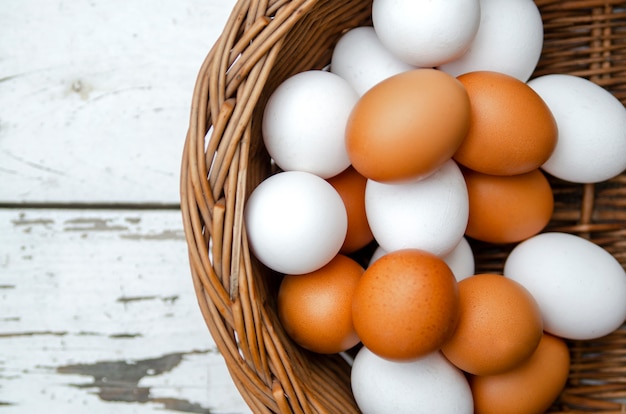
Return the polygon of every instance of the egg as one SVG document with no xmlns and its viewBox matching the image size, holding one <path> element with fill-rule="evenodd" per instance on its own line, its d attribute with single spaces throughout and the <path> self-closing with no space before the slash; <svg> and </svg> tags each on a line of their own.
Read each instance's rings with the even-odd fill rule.
<svg viewBox="0 0 626 414">
<path fill-rule="evenodd" d="M 595 183 L 607 180 L 618 175 L 626 169 L 626 109 L 620 101 L 604 88 L 582 77 L 564 74 L 554 74 L 542 76 L 531 80 L 527 83 L 547 103 L 555 117 L 558 128 L 558 141 L 556 147 L 550 157 L 542 166 L 545 171 L 554 176 L 574 183 Z"/>
<path fill-rule="evenodd" d="M 396 74 L 415 69 L 415 66 L 408 64 L 397 57 L 387 48 L 383 45 L 371 26 L 361 26 L 350 30 L 342 35 L 333 50 L 330 66 L 330 71 L 342 77 L 353 87 L 360 96 L 376 84 L 383 80 Z"/>
<path fill-rule="evenodd" d="M 415 249 L 405 249 L 388 253 L 376 261 L 365 270 L 356 287 L 352 301 L 352 313 L 355 329 L 363 345 L 382 358 L 397 361 L 406 361 L 424 356 L 439 349 L 453 332 L 459 314 L 457 283 L 451 270 L 442 259 L 430 253 Z"/>
<path fill-rule="evenodd" d="M 312 173 L 324 178 L 329 178 L 345 170 L 350 164 L 344 141 L 344 135 L 347 119 L 358 98 L 356 91 L 342 78 L 336 74 L 321 70 L 311 70 L 296 74 L 281 83 L 271 95 L 264 110 L 262 122 L 262 131 L 263 141 L 269 154 L 281 169 L 287 171 L 303 171 Z"/>
<path fill-rule="evenodd" d="M 473 414 L 472 394 L 464 374 L 450 363 L 437 351 L 419 359 L 407 362 L 395 362 L 381 358 L 363 346 L 356 355 L 351 372 L 351 385 L 358 408 L 364 413 L 377 414 Z"/>
<path fill-rule="evenodd" d="M 466 50 L 477 32 L 480 21 L 480 5 L 478 0 L 448 0 L 444 2 L 425 0 L 373 0 L 372 5 L 372 19 L 375 30 L 382 43 L 398 57 L 408 63 L 420 67 L 433 67 L 458 57 Z"/>
<path fill-rule="evenodd" d="M 536 92 L 525 83 L 509 75 L 490 71 L 476 71 L 459 76 L 458 80 L 463 84 L 470 98 L 471 116 L 469 131 L 463 142 L 454 155 L 454 159 L 460 164 L 478 172 L 495 175 L 509 175 L 522 174 L 541 167 L 551 155 L 556 145 L 558 132 L 556 122 L 548 106 Z"/>
<path fill-rule="evenodd" d="M 367 268 L 368 267 L 369 267 L 377 260 L 383 256 L 388 253 L 388 252 L 384 250 L 381 246 L 377 246 L 369 260 Z"/>
<path fill-rule="evenodd" d="M 285 171 L 271 176 L 260 183 L 251 193 L 246 203 L 244 211 L 244 222 L 251 251 L 256 258 L 267 267 L 277 272 L 287 274 L 299 274 L 308 273 L 322 267 L 336 256 L 344 242 L 347 230 L 347 213 L 342 198 L 328 182 L 320 177 L 311 173 L 300 171 Z"/>
<path fill-rule="evenodd" d="M 469 127 L 470 107 L 468 95 L 460 82 L 446 73 L 433 69 L 414 69 L 388 78 L 375 85 L 359 98 L 348 119 L 345 132 L 345 143 L 352 166 L 361 174 L 369 179 L 381 182 L 404 182 L 427 177 L 449 160 L 463 141 Z"/>
<path fill-rule="evenodd" d="M 287 275 L 282 279 L 277 296 L 277 307 L 279 318 L 288 335 L 299 345 L 314 352 L 325 354 L 342 352 L 360 343 L 352 322 L 352 310 L 351 305 L 353 293 L 364 270 L 357 262 L 350 258 L 340 254 L 323 267 L 310 273 L 299 275 Z"/>
<path fill-rule="evenodd" d="M 456 247 L 448 254 L 442 257 L 451 269 L 456 278 L 457 282 L 462 280 L 475 274 L 475 260 L 473 251 L 471 246 L 466 237 L 462 237 Z"/>
<path fill-rule="evenodd" d="M 398 184 L 382 183 L 368 179 L 365 194 L 365 205 L 367 218 L 375 239 L 382 248 L 389 252 L 405 248 L 416 248 L 428 251 L 439 256 L 444 256 L 451 252 L 463 237 L 467 224 L 469 212 L 468 194 L 464 178 L 459 168 L 454 161 L 449 160 L 433 174 L 421 180 Z"/>
<path fill-rule="evenodd" d="M 570 366 L 569 348 L 563 339 L 544 333 L 537 348 L 530 358 L 517 367 L 501 374 L 489 376 L 470 376 L 469 381 L 474 403 L 475 414 L 542 414 L 546 412 L 557 398 L 565 386 L 568 377 Z"/>
<path fill-rule="evenodd" d="M 464 54 L 454 60 L 440 65 L 439 69 L 456 76 L 475 71 L 490 71 L 499 72 L 516 78 L 523 82 L 528 81 L 536 67 L 540 57 L 543 46 L 543 21 L 539 10 L 535 2 L 531 0 L 480 0 L 480 23 L 476 34 Z"/>
<path fill-rule="evenodd" d="M 451 269 L 457 282 L 475 274 L 475 260 L 473 251 L 471 245 L 465 237 L 462 237 L 460 241 L 454 249 L 446 255 L 442 257 L 444 261 Z M 369 260 L 368 267 L 374 262 L 387 253 L 381 246 L 377 246 Z"/>
<path fill-rule="evenodd" d="M 504 264 L 504 273 L 506 277 L 524 286 L 533 296 L 539 305 L 547 332 L 566 339 L 587 340 L 601 337 L 612 332 L 621 326 L 626 319 L 626 273 L 617 259 L 602 247 L 582 237 L 572 234 L 556 232 L 547 232 L 535 236 L 519 244 L 511 251 Z"/>
<path fill-rule="evenodd" d="M 463 172 L 467 187 L 469 203 L 469 215 L 466 235 L 477 240 L 498 244 L 515 243 L 536 235 L 547 226 L 554 210 L 554 199 L 552 189 L 545 175 L 538 169 L 522 174 L 510 176 L 495 176 L 464 169 Z"/>
<path fill-rule="evenodd" d="M 533 297 L 522 285 L 501 275 L 484 273 L 475 275 L 458 282 L 459 300 L 459 319 L 454 333 L 443 345 L 441 349 L 446 358 L 461 370 L 474 375 L 492 375 L 504 372 L 514 368 L 529 358 L 535 351 L 543 334 L 543 324 L 540 309 Z"/>
<path fill-rule="evenodd" d="M 361 175 L 353 167 L 349 167 L 341 173 L 327 180 L 335 189 L 341 197 L 346 208 L 348 222 L 346 236 L 340 252 L 345 254 L 352 253 L 370 243 L 374 238 L 367 219 L 365 205 L 365 192 L 367 179 Z"/>
</svg>

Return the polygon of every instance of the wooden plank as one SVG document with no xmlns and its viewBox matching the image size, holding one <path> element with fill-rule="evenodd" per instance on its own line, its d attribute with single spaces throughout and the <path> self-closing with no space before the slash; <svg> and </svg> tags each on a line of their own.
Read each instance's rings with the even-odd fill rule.
<svg viewBox="0 0 626 414">
<path fill-rule="evenodd" d="M 150 0 L 105 0 L 75 1 L 3 0 L 0 9 L 0 183 L 0 203 L 62 203 L 73 202 L 96 203 L 178 203 L 178 178 L 193 86 L 202 61 L 221 32 L 236 0 L 187 0 L 154 2 Z"/>
<path fill-rule="evenodd" d="M 217 351 L 202 318 L 193 292 L 180 214 L 178 210 L 106 210 L 0 209 L 0 407 L 3 414 L 48 412 L 79 413 L 144 413 L 161 412 L 242 413 L 249 412 L 231 381 L 222 358 Z"/>
</svg>

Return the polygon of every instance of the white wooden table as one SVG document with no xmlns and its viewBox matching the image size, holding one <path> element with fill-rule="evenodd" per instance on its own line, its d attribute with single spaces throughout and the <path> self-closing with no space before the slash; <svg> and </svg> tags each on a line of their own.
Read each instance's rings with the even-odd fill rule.
<svg viewBox="0 0 626 414">
<path fill-rule="evenodd" d="M 0 414 L 47 413 L 248 413 L 205 326 L 193 292 L 179 208 L 178 178 L 193 85 L 202 60 L 217 37 L 235 0 L 2 0 L 0 7 Z"/>
</svg>

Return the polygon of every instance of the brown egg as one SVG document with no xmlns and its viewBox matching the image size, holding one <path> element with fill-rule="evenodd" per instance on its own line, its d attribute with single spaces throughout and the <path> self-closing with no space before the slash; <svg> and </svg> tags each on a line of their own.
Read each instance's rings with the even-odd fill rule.
<svg viewBox="0 0 626 414">
<path fill-rule="evenodd" d="M 460 310 L 459 320 L 454 334 L 442 347 L 442 352 L 452 363 L 465 372 L 476 375 L 492 375 L 512 369 L 528 359 L 536 349 L 543 334 L 543 323 L 538 305 L 529 292 L 518 283 L 497 274 L 478 274 L 458 282 Z"/>
<path fill-rule="evenodd" d="M 343 255 L 337 255 L 330 263 L 313 272 L 301 275 L 288 275 L 284 277 L 279 288 L 277 305 L 279 318 L 288 335 L 297 343 L 305 348 L 318 353 L 329 354 L 344 351 L 359 343 L 359 339 L 353 326 L 351 309 L 352 297 L 358 281 L 365 270 L 355 261 Z"/>
<path fill-rule="evenodd" d="M 442 71 L 434 69 L 415 69 L 395 75 L 380 82 L 364 93 L 354 107 L 348 120 L 346 130 L 346 147 L 353 166 L 363 176 L 381 182 L 397 182 L 425 177 L 433 172 L 451 158 L 465 137 L 469 126 L 470 113 L 468 96 L 462 85 L 457 79 Z"/>
<path fill-rule="evenodd" d="M 433 254 L 415 249 L 406 249 L 388 253 L 377 260 L 366 270 L 359 282 L 355 291 L 352 304 L 354 325 L 362 343 L 372 352 L 385 359 L 401 361 L 415 359 L 439 349 L 452 333 L 458 317 L 458 298 L 457 283 L 451 270 L 443 260 Z"/>
<path fill-rule="evenodd" d="M 366 216 L 365 203 L 365 190 L 367 179 L 350 166 L 341 173 L 327 180 L 337 191 L 341 197 L 346 208 L 348 219 L 346 238 L 341 248 L 340 253 L 347 254 L 352 253 L 370 243 L 374 238 Z"/>
<path fill-rule="evenodd" d="M 543 414 L 556 399 L 564 387 L 568 377 L 570 365 L 570 357 L 568 348 L 564 340 L 548 334 L 544 334 L 536 350 L 530 358 L 519 366 L 502 374 L 490 376 L 471 376 L 469 380 L 473 396 L 476 414 Z"/>
<path fill-rule="evenodd" d="M 499 175 L 521 174 L 539 168 L 552 154 L 557 142 L 557 127 L 556 122 L 549 108 L 539 95 L 525 83 L 509 75 L 487 71 L 477 71 L 458 76 L 458 80 L 464 85 L 470 98 L 471 114 L 470 128 L 465 139 L 454 155 L 454 159 L 459 163 L 471 169 L 488 174 Z"/>
<path fill-rule="evenodd" d="M 518 242 L 535 235 L 545 228 L 552 216 L 554 208 L 554 201 L 552 189 L 547 179 L 540 170 L 534 170 L 523 174 L 508 176 L 499 176 L 483 174 L 472 170 L 462 169 L 467 188 L 469 201 L 469 216 L 468 223 L 465 233 L 469 237 L 486 242 L 500 244 Z"/>
</svg>

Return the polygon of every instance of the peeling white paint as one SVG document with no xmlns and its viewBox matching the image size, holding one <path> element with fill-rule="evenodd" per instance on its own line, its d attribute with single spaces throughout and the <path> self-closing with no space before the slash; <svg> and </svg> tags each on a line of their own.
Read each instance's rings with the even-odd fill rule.
<svg viewBox="0 0 626 414">
<path fill-rule="evenodd" d="M 236 0 L 191 0 L 154 2 L 150 0 L 97 0 L 66 2 L 59 0 L 3 0 L 0 15 L 0 412 L 4 414 L 45 413 L 74 414 L 112 414 L 181 412 L 250 413 L 234 385 L 205 325 L 193 291 L 180 213 L 176 210 L 181 153 L 187 125 L 193 85 L 202 60 L 220 32 Z M 127 402 L 104 397 L 89 370 L 108 362 L 132 392 L 134 379 L 138 394 L 129 393 Z M 132 365 L 148 361 L 143 376 L 133 378 Z M 180 356 L 165 371 L 160 364 L 171 355 Z M 84 368 L 69 373 L 68 365 Z"/>
<path fill-rule="evenodd" d="M 249 412 L 231 381 L 222 358 L 218 353 L 201 316 L 193 290 L 187 258 L 187 245 L 178 237 L 146 237 L 146 235 L 178 234 L 182 225 L 179 211 L 138 211 L 36 209 L 19 211 L 0 208 L 0 231 L 3 241 L 0 247 L 5 258 L 0 278 L 0 403 L 11 404 L 2 407 L 2 413 L 47 412 L 79 413 L 90 412 L 164 412 L 168 404 L 196 412 L 201 406 L 218 412 L 241 413 Z M 74 384 L 89 384 L 90 376 L 59 372 L 59 367 L 74 365 L 88 366 L 106 361 L 138 361 L 158 358 L 171 354 L 182 354 L 182 359 L 174 368 L 158 375 L 141 377 L 139 386 L 150 388 L 150 399 L 131 402 L 107 401 L 97 397 L 98 387 L 79 388 Z M 67 231 L 67 224 L 89 224 L 80 231 Z M 125 404 L 133 408 L 126 411 Z"/>
</svg>

